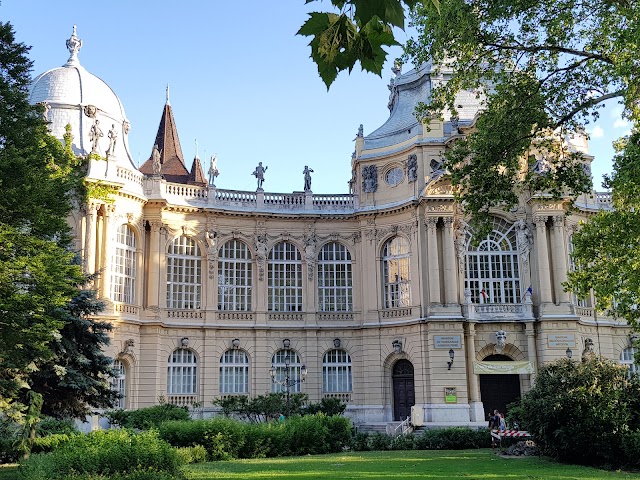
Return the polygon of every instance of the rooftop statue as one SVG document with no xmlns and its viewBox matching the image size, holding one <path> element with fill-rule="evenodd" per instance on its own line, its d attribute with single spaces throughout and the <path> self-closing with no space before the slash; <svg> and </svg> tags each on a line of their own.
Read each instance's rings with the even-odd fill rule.
<svg viewBox="0 0 640 480">
<path fill-rule="evenodd" d="M 315 171 L 307 166 L 306 165 L 303 171 L 304 177 L 304 191 L 306 192 L 311 191 L 311 177 L 310 173 L 314 172 Z"/>
<path fill-rule="evenodd" d="M 264 174 L 266 171 L 268 167 L 264 167 L 262 166 L 262 162 L 259 162 L 258 167 L 257 165 L 252 175 L 256 176 L 257 182 L 257 186 L 258 190 L 262 190 L 262 185 L 264 181 Z"/>
</svg>

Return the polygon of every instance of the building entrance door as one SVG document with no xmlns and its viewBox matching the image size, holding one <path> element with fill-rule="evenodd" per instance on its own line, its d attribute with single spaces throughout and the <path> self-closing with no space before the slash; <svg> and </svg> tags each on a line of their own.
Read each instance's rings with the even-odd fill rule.
<svg viewBox="0 0 640 480">
<path fill-rule="evenodd" d="M 485 411 L 487 421 L 491 413 L 496 409 L 506 415 L 507 411 L 507 405 L 520 399 L 520 380 L 518 374 L 480 374 L 480 388 L 481 398 Z M 487 356 L 484 361 L 514 361 L 505 355 L 496 355 Z"/>
<path fill-rule="evenodd" d="M 395 363 L 392 374 L 393 384 L 393 393 L 394 421 L 400 421 L 405 419 L 411 415 L 411 408 L 415 403 L 414 374 L 414 369 L 412 364 L 407 360 L 402 359 Z"/>
</svg>

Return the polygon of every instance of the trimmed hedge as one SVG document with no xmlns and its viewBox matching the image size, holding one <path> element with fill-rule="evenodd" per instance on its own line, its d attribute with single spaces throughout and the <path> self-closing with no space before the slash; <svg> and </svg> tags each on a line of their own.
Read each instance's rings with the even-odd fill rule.
<svg viewBox="0 0 640 480">
<path fill-rule="evenodd" d="M 293 417 L 284 422 L 273 422 L 258 424 L 251 424 L 221 417 L 204 420 L 195 420 L 187 422 L 167 422 L 160 425 L 158 431 L 161 438 L 176 447 L 185 447 L 201 445 L 206 448 L 209 460 L 225 460 L 235 458 L 257 458 L 281 456 L 332 453 L 341 451 L 351 442 L 352 430 L 350 421 L 343 417 L 317 414 L 298 417 Z"/>
<path fill-rule="evenodd" d="M 359 433 L 354 436 L 350 447 L 356 451 L 408 450 L 452 450 L 486 448 L 490 447 L 491 441 L 489 432 L 485 429 L 477 430 L 461 427 L 454 428 L 428 429 L 420 434 L 394 437 L 380 433 L 367 434 Z"/>
<path fill-rule="evenodd" d="M 136 410 L 126 410 L 118 409 L 106 413 L 106 415 L 112 425 L 121 426 L 119 427 L 141 430 L 147 430 L 151 428 L 155 428 L 167 421 L 177 420 L 184 421 L 189 421 L 191 418 L 187 408 L 165 403 L 163 404 Z"/>
<path fill-rule="evenodd" d="M 71 436 L 68 441 L 48 454 L 35 454 L 21 464 L 20 471 L 22 480 L 44 480 L 63 479 L 74 475 L 74 479 L 92 479 L 110 478 L 126 480 L 167 479 L 176 480 L 184 478 L 181 468 L 181 460 L 176 450 L 160 438 L 155 430 L 136 434 L 128 430 L 93 431 L 91 434 Z"/>
</svg>

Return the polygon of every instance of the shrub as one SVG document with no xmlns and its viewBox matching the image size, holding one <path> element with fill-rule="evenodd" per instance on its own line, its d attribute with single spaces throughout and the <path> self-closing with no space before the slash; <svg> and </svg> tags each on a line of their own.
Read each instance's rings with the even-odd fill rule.
<svg viewBox="0 0 640 480">
<path fill-rule="evenodd" d="M 340 399 L 331 397 L 323 397 L 319 403 L 313 403 L 307 406 L 304 411 L 304 414 L 311 414 L 322 413 L 328 416 L 342 415 L 346 409 L 346 403 L 342 402 Z"/>
<path fill-rule="evenodd" d="M 213 404 L 221 407 L 225 416 L 234 416 L 252 423 L 261 423 L 273 420 L 278 419 L 281 414 L 286 413 L 290 416 L 303 414 L 309 397 L 305 394 L 299 393 L 290 394 L 288 403 L 285 393 L 270 393 L 251 398 L 243 395 L 237 396 L 230 396 L 213 400 Z"/>
<path fill-rule="evenodd" d="M 31 448 L 31 453 L 47 453 L 52 451 L 58 448 L 62 445 L 67 443 L 73 435 L 65 434 L 52 434 L 45 437 L 37 437 L 35 438 Z"/>
<path fill-rule="evenodd" d="M 58 479 L 75 474 L 89 478 L 97 478 L 101 475 L 107 478 L 116 478 L 141 480 L 147 478 L 163 478 L 182 479 L 180 459 L 177 452 L 170 445 L 159 438 L 157 432 L 152 431 L 135 434 L 127 430 L 111 430 L 107 431 L 98 431 L 85 435 L 72 436 L 68 441 L 50 453 L 33 455 L 21 464 L 21 475 L 24 480 L 41 480 Z"/>
<path fill-rule="evenodd" d="M 563 461 L 588 465 L 606 465 L 617 466 L 636 461 L 625 457 L 625 439 L 631 439 L 632 445 L 627 450 L 633 450 L 635 434 L 640 427 L 640 384 L 636 378 L 629 378 L 627 369 L 611 361 L 593 356 L 582 363 L 564 359 L 545 366 L 538 373 L 534 387 L 521 399 L 518 413 L 521 417 L 520 427 L 529 431 L 543 453 Z"/>
<path fill-rule="evenodd" d="M 201 445 L 195 445 L 191 447 L 182 447 L 176 448 L 176 451 L 181 460 L 185 464 L 193 464 L 206 462 L 207 458 L 207 452 L 205 448 Z"/>
<path fill-rule="evenodd" d="M 355 451 L 369 451 L 369 434 L 362 432 L 357 432 L 352 438 L 350 444 L 350 448 Z"/>
<path fill-rule="evenodd" d="M 198 444 L 206 447 L 209 460 L 224 460 L 234 458 L 259 458 L 288 455 L 302 455 L 306 454 L 338 452 L 350 443 L 352 426 L 348 419 L 341 417 L 328 417 L 322 414 L 310 416 L 293 417 L 284 422 L 274 422 L 253 424 L 222 417 L 184 422 L 166 422 L 158 428 L 160 438 L 177 447 L 188 447 Z"/>
<path fill-rule="evenodd" d="M 462 427 L 453 427 L 455 428 L 433 429 L 426 429 L 423 434 L 416 437 L 415 446 L 416 449 L 434 450 L 451 450 L 481 448 L 485 448 L 490 446 L 490 436 L 487 430 L 474 430 Z"/>
<path fill-rule="evenodd" d="M 105 413 L 111 424 L 125 428 L 129 428 L 141 430 L 147 430 L 160 425 L 164 422 L 172 420 L 178 420 L 187 421 L 191 419 L 187 408 L 164 403 L 163 404 L 136 410 L 123 410 L 119 409 Z"/>
<path fill-rule="evenodd" d="M 73 419 L 67 419 L 61 420 L 49 417 L 46 417 L 38 423 L 36 429 L 36 435 L 40 437 L 44 437 L 49 435 L 60 434 L 72 435 L 73 434 L 80 433 Z"/>
<path fill-rule="evenodd" d="M 391 447 L 391 443 L 392 437 L 388 435 L 380 433 L 372 433 L 368 438 L 368 449 L 374 451 L 380 451 L 389 450 Z"/>
</svg>

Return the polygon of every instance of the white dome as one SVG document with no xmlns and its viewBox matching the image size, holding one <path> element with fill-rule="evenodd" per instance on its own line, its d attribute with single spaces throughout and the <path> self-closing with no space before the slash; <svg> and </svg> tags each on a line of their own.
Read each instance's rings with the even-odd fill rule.
<svg viewBox="0 0 640 480">
<path fill-rule="evenodd" d="M 141 180 L 129 153 L 128 136 L 130 126 L 121 101 L 115 93 L 105 82 L 82 67 L 78 59 L 78 54 L 83 42 L 77 37 L 75 25 L 73 33 L 66 43 L 70 56 L 66 64 L 38 75 L 33 81 L 30 89 L 29 100 L 31 104 L 42 103 L 46 105 L 46 114 L 51 134 L 60 140 L 64 138 L 66 126 L 70 124 L 73 137 L 72 148 L 77 155 L 96 154 L 101 160 L 91 159 L 88 177 L 111 180 L 120 183 L 133 180 L 137 189 L 141 187 Z M 123 168 L 129 172 L 136 170 L 133 174 L 123 172 Z"/>
<path fill-rule="evenodd" d="M 29 99 L 32 104 L 47 102 L 51 107 L 55 104 L 61 105 L 78 106 L 93 105 L 103 112 L 122 121 L 126 118 L 122 104 L 113 90 L 102 80 L 89 72 L 77 62 L 75 62 L 50 70 L 37 76 L 32 84 Z"/>
</svg>

